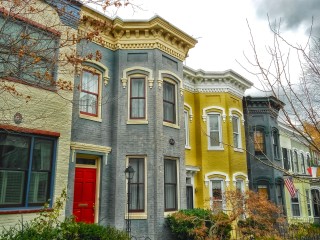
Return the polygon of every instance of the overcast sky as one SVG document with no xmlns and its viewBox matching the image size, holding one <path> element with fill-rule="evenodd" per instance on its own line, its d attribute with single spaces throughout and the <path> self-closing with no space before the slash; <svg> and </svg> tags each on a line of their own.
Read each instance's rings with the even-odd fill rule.
<svg viewBox="0 0 320 240">
<path fill-rule="evenodd" d="M 198 42 L 195 47 L 189 51 L 189 56 L 186 60 L 186 65 L 195 69 L 202 69 L 208 71 L 223 71 L 231 68 L 253 82 L 255 82 L 255 77 L 250 75 L 241 67 L 237 61 L 250 68 L 244 57 L 244 52 L 248 57 L 253 57 L 250 45 L 250 36 L 247 24 L 248 20 L 258 48 L 264 53 L 265 45 L 272 43 L 272 35 L 268 26 L 267 13 L 272 20 L 281 18 L 282 24 L 282 31 L 288 39 L 294 43 L 305 43 L 307 38 L 305 33 L 311 24 L 312 16 L 315 16 L 314 28 L 320 29 L 317 25 L 319 18 L 316 14 L 320 15 L 320 0 L 197 0 L 193 1 L 189 0 L 134 0 L 134 3 L 142 8 L 134 11 L 129 7 L 118 10 L 117 15 L 124 19 L 148 19 L 155 15 L 158 15 L 170 22 L 170 23 L 198 40 Z"/>
</svg>

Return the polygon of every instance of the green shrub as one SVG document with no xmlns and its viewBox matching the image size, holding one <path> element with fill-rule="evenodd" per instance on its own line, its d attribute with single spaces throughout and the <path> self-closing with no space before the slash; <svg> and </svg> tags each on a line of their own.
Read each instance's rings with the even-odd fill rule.
<svg viewBox="0 0 320 240">
<path fill-rule="evenodd" d="M 22 227 L 12 227 L 3 231 L 0 235 L 0 240 L 48 240 L 52 239 L 57 240 L 115 240 L 127 240 L 129 239 L 126 233 L 109 226 L 107 227 L 95 224 L 77 223 L 71 219 L 67 219 L 53 228 L 42 228 L 42 231 L 40 233 L 34 225 L 26 224 Z"/>
<path fill-rule="evenodd" d="M 127 240 L 128 238 L 127 234 L 124 232 L 118 230 L 109 226 L 105 227 L 95 224 L 91 224 L 79 223 L 79 230 L 78 235 L 79 233 L 79 239 L 84 240 Z"/>
<path fill-rule="evenodd" d="M 175 239 L 180 240 L 208 239 L 213 239 L 218 237 L 220 239 L 230 239 L 231 226 L 229 223 L 229 219 L 227 215 L 223 213 L 219 213 L 215 215 L 209 210 L 201 209 L 189 209 L 187 210 L 181 210 L 167 217 L 166 222 L 175 238 Z"/>
</svg>

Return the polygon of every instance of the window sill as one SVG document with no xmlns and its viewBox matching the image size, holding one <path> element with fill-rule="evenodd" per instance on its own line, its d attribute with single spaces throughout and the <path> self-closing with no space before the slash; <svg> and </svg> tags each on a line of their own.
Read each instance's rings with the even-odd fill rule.
<svg viewBox="0 0 320 240">
<path fill-rule="evenodd" d="M 163 122 L 163 125 L 169 127 L 179 129 L 181 128 L 176 124 L 165 122 Z"/>
<path fill-rule="evenodd" d="M 164 217 L 167 217 L 172 214 L 177 212 L 179 210 L 176 210 L 172 211 L 168 211 L 164 212 Z"/>
<path fill-rule="evenodd" d="M 191 150 L 191 146 L 185 146 L 185 149 Z"/>
<path fill-rule="evenodd" d="M 207 151 L 224 151 L 224 148 L 222 147 L 212 147 L 207 149 L 209 150 Z"/>
<path fill-rule="evenodd" d="M 42 209 L 28 209 L 12 210 L 2 210 L 0 211 L 0 215 L 15 214 L 19 214 L 34 213 L 45 212 L 43 211 L 48 212 L 50 212 L 54 210 L 51 208 L 46 209 L 40 208 Z"/>
<path fill-rule="evenodd" d="M 81 118 L 89 120 L 98 122 L 102 122 L 102 121 L 101 117 L 89 116 L 90 115 L 81 114 L 80 112 L 79 117 Z"/>
<path fill-rule="evenodd" d="M 243 153 L 245 151 L 242 149 L 238 148 L 234 148 L 235 153 L 236 152 L 239 152 Z"/>
<path fill-rule="evenodd" d="M 148 124 L 148 120 L 135 120 L 131 119 L 127 121 L 127 124 L 130 125 L 141 125 L 146 124 L 144 125 Z"/>
<path fill-rule="evenodd" d="M 130 213 L 129 215 L 130 219 L 147 219 L 147 213 L 143 212 L 144 213 Z M 125 219 L 128 219 L 128 214 L 126 214 Z"/>
</svg>

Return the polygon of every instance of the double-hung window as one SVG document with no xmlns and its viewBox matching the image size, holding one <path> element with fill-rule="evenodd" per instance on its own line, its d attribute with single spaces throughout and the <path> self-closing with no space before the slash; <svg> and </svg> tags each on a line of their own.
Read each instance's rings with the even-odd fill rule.
<svg viewBox="0 0 320 240">
<path fill-rule="evenodd" d="M 146 104 L 145 83 L 145 79 L 143 78 L 131 78 L 130 81 L 130 119 L 145 119 L 146 117 Z"/>
<path fill-rule="evenodd" d="M 304 175 L 306 172 L 305 161 L 304 154 L 302 153 L 300 154 L 301 158 L 301 171 Z"/>
<path fill-rule="evenodd" d="M 278 136 L 278 131 L 274 130 L 272 133 L 272 140 L 273 148 L 274 158 L 279 158 L 279 151 Z"/>
<path fill-rule="evenodd" d="M 297 174 L 299 172 L 298 155 L 297 151 L 295 149 L 294 154 L 294 170 Z"/>
<path fill-rule="evenodd" d="M 163 118 L 164 122 L 166 122 L 176 124 L 176 88 L 175 84 L 171 83 L 167 81 L 164 81 L 163 84 Z"/>
<path fill-rule="evenodd" d="M 208 146 L 209 149 L 220 148 L 222 147 L 222 142 L 221 123 L 221 115 L 219 114 L 211 113 L 207 115 L 208 122 Z"/>
<path fill-rule="evenodd" d="M 101 74 L 91 71 L 84 69 L 82 73 L 81 84 L 80 101 L 79 103 L 80 113 L 83 114 L 97 117 L 99 113 L 99 108 L 100 102 L 99 104 L 100 95 L 99 97 L 100 82 Z"/>
<path fill-rule="evenodd" d="M 13 17 L 0 12 L 0 27 L 1 31 L 0 44 L 0 77 L 9 78 L 15 80 L 19 80 L 34 85 L 39 85 L 42 87 L 52 87 L 55 83 L 55 70 L 57 62 L 58 44 L 59 34 L 53 31 L 52 32 L 27 23 L 18 16 Z"/>
<path fill-rule="evenodd" d="M 177 176 L 177 161 L 175 160 L 169 159 L 165 159 L 164 162 L 164 189 L 165 207 L 165 211 L 174 211 L 178 209 L 177 202 L 177 192 L 178 188 L 177 181 L 178 181 Z"/>
<path fill-rule="evenodd" d="M 223 210 L 223 203 L 224 185 L 223 187 L 224 181 L 220 179 L 214 179 L 216 180 L 211 180 L 211 207 L 213 211 L 218 211 Z"/>
<path fill-rule="evenodd" d="M 300 212 L 299 197 L 298 198 L 299 194 L 298 190 L 297 189 L 296 196 L 292 198 L 291 199 L 292 216 L 300 216 Z"/>
<path fill-rule="evenodd" d="M 19 135 L 0 133 L 0 208 L 25 208 L 35 206 L 42 206 L 51 198 L 52 186 L 52 174 L 54 161 L 55 141 L 56 139 L 30 135 Z"/>
<path fill-rule="evenodd" d="M 184 110 L 184 119 L 185 135 L 185 146 L 186 148 L 190 148 L 190 144 L 189 129 L 189 114 L 187 110 Z"/>
<path fill-rule="evenodd" d="M 233 135 L 233 142 L 234 148 L 238 148 L 237 149 L 241 148 L 241 136 L 240 121 L 239 117 L 235 116 L 233 116 L 232 119 Z"/>
<path fill-rule="evenodd" d="M 255 154 L 258 155 L 265 154 L 265 139 L 264 132 L 261 130 L 256 129 L 254 132 L 254 146 Z"/>
<path fill-rule="evenodd" d="M 129 211 L 132 212 L 144 212 L 145 208 L 145 159 L 136 157 L 137 158 L 129 158 L 129 165 L 133 168 L 135 172 L 134 171 L 133 179 L 130 180 L 130 195 L 131 193 L 130 200 L 130 207 Z"/>
</svg>

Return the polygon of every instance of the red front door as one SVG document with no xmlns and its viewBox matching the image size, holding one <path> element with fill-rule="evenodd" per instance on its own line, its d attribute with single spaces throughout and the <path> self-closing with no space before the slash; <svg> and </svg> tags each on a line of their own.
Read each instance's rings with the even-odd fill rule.
<svg viewBox="0 0 320 240">
<path fill-rule="evenodd" d="M 76 168 L 75 175 L 74 191 L 73 214 L 75 216 L 75 220 L 78 222 L 94 223 L 95 215 L 94 217 L 95 211 L 95 207 L 96 185 L 96 169 L 92 168 Z"/>
</svg>

